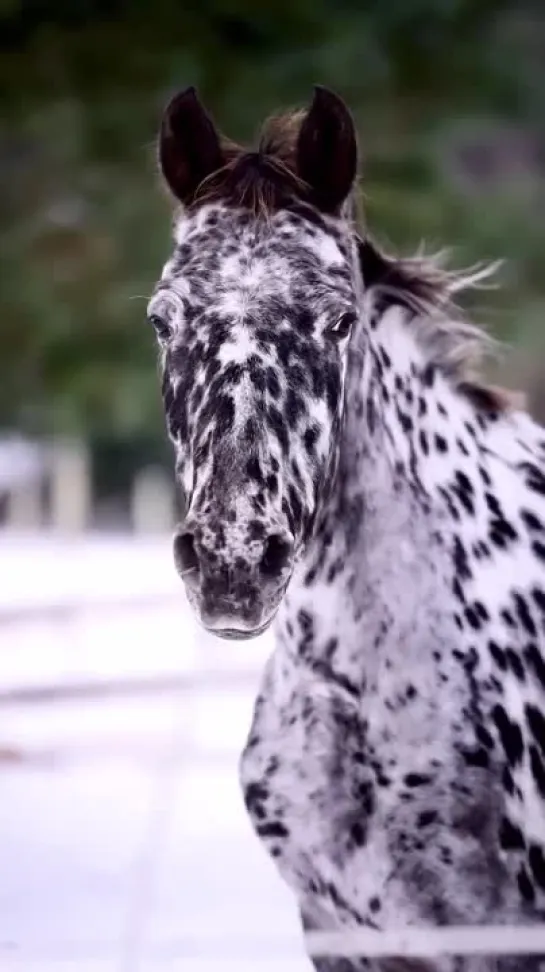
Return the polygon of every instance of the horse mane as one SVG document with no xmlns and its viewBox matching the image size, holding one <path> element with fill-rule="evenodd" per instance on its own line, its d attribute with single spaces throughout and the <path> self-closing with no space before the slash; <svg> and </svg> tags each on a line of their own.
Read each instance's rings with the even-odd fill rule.
<svg viewBox="0 0 545 972">
<path fill-rule="evenodd" d="M 257 150 L 249 150 L 228 139 L 222 138 L 223 155 L 226 161 L 223 167 L 206 178 L 196 190 L 194 205 L 220 201 L 230 205 L 247 209 L 254 215 L 265 218 L 296 201 L 305 201 L 308 195 L 308 186 L 296 173 L 295 154 L 298 134 L 305 115 L 304 111 L 292 111 L 281 115 L 273 116 L 263 125 Z"/>
<path fill-rule="evenodd" d="M 458 273 L 445 268 L 445 252 L 432 257 L 401 258 L 389 256 L 366 235 L 359 242 L 361 268 L 366 286 L 374 289 L 375 300 L 383 311 L 390 305 L 401 305 L 409 312 L 431 362 L 448 375 L 460 392 L 468 397 L 479 411 L 498 412 L 526 407 L 522 394 L 486 384 L 481 377 L 483 361 L 494 353 L 498 345 L 483 329 L 467 320 L 456 301 L 461 293 L 483 285 L 498 269 L 498 264 L 474 266 Z M 298 134 L 306 112 L 296 110 L 271 117 L 263 124 L 257 150 L 249 150 L 230 140 L 221 139 L 225 165 L 202 182 L 196 193 L 193 205 L 217 202 L 248 210 L 256 217 L 267 218 L 282 209 L 308 202 L 308 186 L 296 173 L 296 150 Z M 357 225 L 358 199 L 355 185 L 345 207 L 349 216 Z"/>
<path fill-rule="evenodd" d="M 498 269 L 498 264 L 479 264 L 458 272 L 445 268 L 446 253 L 442 252 L 434 256 L 406 258 L 390 257 L 367 237 L 359 240 L 360 264 L 365 285 L 373 292 L 375 313 L 387 310 L 389 306 L 401 306 L 409 313 L 419 341 L 425 349 L 429 360 L 451 379 L 460 392 L 468 397 L 479 411 L 496 412 L 527 407 L 524 394 L 485 383 L 481 377 L 484 360 L 496 354 L 499 345 L 485 330 L 469 321 L 458 304 L 459 294 L 485 285 Z"/>
</svg>

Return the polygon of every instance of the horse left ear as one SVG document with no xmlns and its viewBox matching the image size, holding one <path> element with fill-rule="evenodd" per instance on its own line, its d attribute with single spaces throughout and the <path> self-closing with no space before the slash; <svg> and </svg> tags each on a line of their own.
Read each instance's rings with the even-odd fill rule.
<svg viewBox="0 0 545 972">
<path fill-rule="evenodd" d="M 174 196 L 182 203 L 189 205 L 203 180 L 225 165 L 219 134 L 212 120 L 200 102 L 193 86 L 173 96 L 163 114 L 159 136 L 159 161 L 163 177 Z"/>
<path fill-rule="evenodd" d="M 354 122 L 350 112 L 342 99 L 324 87 L 315 86 L 314 97 L 309 110 L 301 125 L 296 148 L 297 173 L 310 188 L 312 202 L 325 213 L 337 213 L 351 191 L 357 173 L 358 157 L 357 140 Z"/>
</svg>

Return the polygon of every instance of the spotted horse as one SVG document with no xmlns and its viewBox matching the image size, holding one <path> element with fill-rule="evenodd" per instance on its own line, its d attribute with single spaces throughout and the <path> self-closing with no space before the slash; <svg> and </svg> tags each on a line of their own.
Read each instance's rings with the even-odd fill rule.
<svg viewBox="0 0 545 972">
<path fill-rule="evenodd" d="M 178 203 L 173 250 L 149 303 L 148 316 L 157 336 L 167 426 L 174 450 L 184 516 L 174 538 L 174 557 L 190 602 L 204 628 L 226 639 L 252 638 L 275 621 L 276 647 L 267 663 L 239 770 L 250 822 L 296 897 L 304 929 L 391 928 L 469 924 L 537 923 L 545 911 L 545 433 L 516 402 L 478 377 L 491 341 L 458 310 L 459 294 L 480 282 L 481 270 L 456 275 L 429 259 L 395 259 L 381 251 L 361 223 L 356 193 L 358 150 L 352 115 L 339 97 L 320 86 L 308 109 L 267 121 L 254 151 L 221 137 L 193 88 L 173 96 L 163 115 L 158 146 L 161 174 Z M 426 959 L 315 958 L 318 972 L 537 972 L 544 957 L 489 956 Z"/>
</svg>

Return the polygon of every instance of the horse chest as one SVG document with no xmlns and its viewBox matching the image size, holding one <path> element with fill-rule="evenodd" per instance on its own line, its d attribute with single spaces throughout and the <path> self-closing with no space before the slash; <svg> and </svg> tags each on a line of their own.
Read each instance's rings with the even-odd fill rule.
<svg viewBox="0 0 545 972">
<path fill-rule="evenodd" d="M 433 751 L 423 743 L 410 751 L 384 730 L 389 716 L 380 695 L 369 697 L 368 712 L 372 727 L 362 715 L 360 702 L 342 685 L 327 681 L 290 662 L 279 649 L 268 663 L 257 703 L 248 742 L 240 760 L 240 773 L 245 803 L 252 825 L 307 913 L 324 928 L 329 918 L 349 924 L 373 920 L 373 902 L 383 894 L 392 864 L 391 834 L 384 822 L 400 795 L 397 779 L 388 779 L 389 761 L 399 770 L 399 748 L 407 772 L 420 770 L 433 756 Z M 388 907 L 403 911 L 402 895 L 390 890 Z M 405 854 L 402 839 L 398 852 Z"/>
<path fill-rule="evenodd" d="M 428 854 L 422 827 L 432 825 L 438 838 L 435 807 L 451 802 L 457 770 L 444 756 L 453 750 L 452 728 L 465 693 L 461 684 L 442 682 L 432 666 L 420 665 L 407 646 L 407 664 L 395 667 L 384 664 L 361 671 L 358 684 L 356 670 L 350 666 L 348 644 L 338 670 L 322 649 L 333 635 L 328 631 L 305 621 L 315 649 L 312 662 L 293 655 L 282 637 L 266 668 L 249 737 L 240 762 L 240 775 L 246 807 L 253 827 L 289 885 L 293 888 L 307 917 L 321 927 L 328 927 L 328 922 L 388 924 L 434 910 L 443 895 L 457 850 L 449 847 L 449 837 Z M 416 872 L 427 865 L 437 888 L 434 904 L 418 900 Z M 377 899 L 382 901 L 380 917 L 373 912 Z M 397 870 L 403 877 L 393 883 L 390 874 Z M 478 853 L 472 840 L 472 856 Z M 389 652 L 381 651 L 385 663 Z M 481 793 L 476 796 L 483 810 Z M 345 619 L 344 634 L 350 633 Z"/>
<path fill-rule="evenodd" d="M 344 893 L 338 873 L 356 848 L 363 846 L 367 835 L 366 818 L 371 813 L 374 796 L 371 777 L 367 762 L 361 724 L 352 700 L 340 691 L 330 690 L 312 679 L 299 681 L 297 691 L 289 691 L 281 659 L 274 655 L 267 668 L 248 741 L 240 761 L 240 775 L 246 807 L 254 829 L 301 902 L 312 899 L 314 912 L 337 912 Z M 346 904 L 347 919 L 355 921 L 358 911 Z"/>
</svg>

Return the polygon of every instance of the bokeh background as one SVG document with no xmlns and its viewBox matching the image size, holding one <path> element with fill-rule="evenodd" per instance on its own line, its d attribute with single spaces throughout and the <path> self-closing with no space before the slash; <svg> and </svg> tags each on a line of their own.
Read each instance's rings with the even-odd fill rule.
<svg viewBox="0 0 545 972">
<path fill-rule="evenodd" d="M 535 0 L 0 0 L 0 674 L 2 802 L 0 814 L 0 968 L 47 971 L 64 958 L 75 968 L 160 969 L 169 956 L 194 972 L 235 970 L 277 968 L 272 947 L 247 961 L 220 942 L 211 958 L 211 929 L 247 926 L 298 933 L 294 906 L 247 828 L 236 785 L 236 755 L 245 736 L 260 669 L 270 644 L 265 640 L 247 649 L 211 644 L 193 627 L 171 564 L 169 533 L 176 515 L 169 448 L 164 435 L 154 341 L 145 319 L 146 300 L 170 248 L 171 208 L 156 171 L 154 140 L 162 107 L 173 90 L 193 83 L 227 135 L 249 140 L 264 117 L 278 108 L 307 103 L 316 81 L 342 93 L 354 112 L 360 133 L 365 217 L 371 232 L 391 249 L 410 254 L 424 241 L 428 250 L 451 246 L 454 266 L 501 258 L 500 289 L 474 295 L 471 313 L 513 348 L 494 375 L 511 387 L 527 391 L 534 414 L 545 419 L 545 6 Z M 160 880 L 152 877 L 162 852 L 167 861 Z M 307 968 L 296 945 L 293 969 Z M 155 911 L 146 895 L 155 886 Z"/>
</svg>

